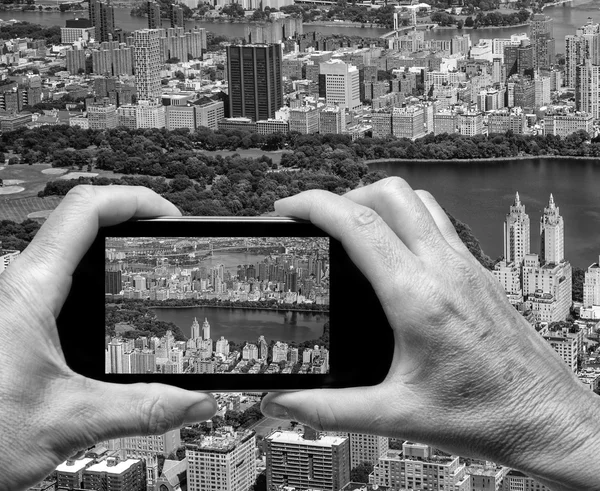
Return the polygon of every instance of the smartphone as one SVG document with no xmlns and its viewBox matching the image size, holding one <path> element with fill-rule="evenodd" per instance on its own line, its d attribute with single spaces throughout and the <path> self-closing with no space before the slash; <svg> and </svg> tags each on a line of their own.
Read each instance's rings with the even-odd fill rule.
<svg viewBox="0 0 600 491">
<path fill-rule="evenodd" d="M 341 244 L 308 221 L 278 217 L 168 217 L 130 221 L 101 229 L 74 274 L 70 294 L 57 320 L 61 345 L 68 365 L 76 372 L 95 379 L 117 383 L 158 382 L 195 390 L 254 392 L 375 385 L 386 377 L 393 357 L 394 337 L 383 309 L 369 282 L 348 257 Z"/>
</svg>

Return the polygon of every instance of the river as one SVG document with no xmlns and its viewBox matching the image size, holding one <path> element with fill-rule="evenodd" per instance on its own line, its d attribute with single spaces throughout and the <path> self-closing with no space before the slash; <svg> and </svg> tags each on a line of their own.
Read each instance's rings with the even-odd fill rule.
<svg viewBox="0 0 600 491">
<path fill-rule="evenodd" d="M 162 308 L 154 310 L 159 320 L 172 322 L 179 326 L 188 339 L 191 335 L 191 325 L 196 317 L 201 326 L 206 317 L 211 327 L 211 338 L 216 342 L 222 335 L 228 340 L 238 343 L 246 341 L 255 343 L 260 335 L 264 335 L 268 344 L 271 340 L 287 342 L 294 341 L 298 343 L 319 338 L 323 332 L 323 326 L 329 319 L 328 314 L 320 313 L 286 312 L 224 308 L 195 307 L 191 308 Z"/>
<path fill-rule="evenodd" d="M 543 12 L 554 19 L 554 36 L 556 40 L 556 52 L 564 52 L 564 39 L 566 34 L 574 34 L 576 29 L 586 23 L 588 17 L 592 17 L 596 22 L 600 22 L 600 3 L 594 0 L 574 0 L 569 3 L 546 8 Z M 78 16 L 87 17 L 87 13 L 72 13 L 25 11 L 0 11 L 0 17 L 4 20 L 14 19 L 49 26 L 57 25 L 63 27 L 66 20 Z M 474 43 L 483 38 L 506 38 L 513 34 L 526 32 L 529 28 L 523 27 L 467 30 L 460 31 L 456 29 L 435 29 L 426 33 L 426 38 L 441 39 L 447 39 L 458 33 L 470 33 Z M 371 28 L 306 25 L 303 31 L 308 32 L 318 30 L 325 34 L 340 34 L 367 37 L 378 37 L 390 30 L 386 29 Z M 244 37 L 244 30 L 245 24 L 231 23 L 218 23 L 194 21 L 186 21 L 186 28 L 202 27 L 217 34 L 238 37 Z M 131 17 L 129 8 L 115 7 L 115 22 L 117 26 L 128 32 L 147 27 L 147 19 L 143 17 Z"/>
<path fill-rule="evenodd" d="M 539 253 L 539 221 L 551 193 L 564 219 L 565 237 L 565 257 L 575 266 L 584 268 L 599 260 L 600 250 L 600 161 L 553 158 L 549 159 L 530 159 L 473 163 L 462 163 L 447 161 L 420 163 L 397 163 L 373 164 L 371 168 L 385 170 L 388 174 L 402 177 L 415 189 L 424 189 L 432 193 L 439 203 L 458 219 L 470 226 L 474 234 L 478 238 L 485 253 L 493 259 L 503 254 L 503 224 L 517 190 L 530 218 L 532 252 Z"/>
</svg>

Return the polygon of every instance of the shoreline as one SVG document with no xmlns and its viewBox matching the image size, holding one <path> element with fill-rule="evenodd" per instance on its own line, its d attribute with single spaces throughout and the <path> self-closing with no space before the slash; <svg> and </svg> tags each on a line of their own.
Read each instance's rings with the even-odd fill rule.
<svg viewBox="0 0 600 491">
<path fill-rule="evenodd" d="M 259 307 L 226 306 L 214 305 L 194 305 L 192 306 L 149 306 L 146 308 L 153 309 L 174 309 L 197 308 L 219 308 L 221 309 L 228 308 L 244 310 L 258 310 L 282 312 L 298 312 L 302 313 L 323 314 L 329 314 L 329 310 L 316 310 L 296 309 L 292 309 L 288 308 L 282 309 Z"/>
<path fill-rule="evenodd" d="M 600 157 L 590 156 L 573 156 L 545 155 L 541 156 L 525 156 L 503 157 L 482 158 L 462 159 L 396 159 L 390 158 L 367 160 L 363 162 L 367 165 L 388 163 L 392 164 L 397 163 L 405 164 L 403 163 L 455 163 L 459 164 L 468 163 L 482 163 L 501 162 L 517 160 L 537 160 L 558 159 L 583 160 L 598 161 L 600 164 Z"/>
<path fill-rule="evenodd" d="M 541 7 L 542 12 L 545 8 L 550 7 L 559 6 L 568 3 L 572 2 L 574 0 L 558 0 L 556 1 L 551 3 L 545 4 Z"/>
</svg>

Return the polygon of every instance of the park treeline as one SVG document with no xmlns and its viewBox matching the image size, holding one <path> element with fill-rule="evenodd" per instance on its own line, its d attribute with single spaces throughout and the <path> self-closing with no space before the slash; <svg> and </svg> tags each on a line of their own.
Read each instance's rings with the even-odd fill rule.
<svg viewBox="0 0 600 491">
<path fill-rule="evenodd" d="M 163 337 L 169 329 L 172 331 L 175 340 L 184 342 L 187 338 L 176 324 L 171 322 L 159 321 L 152 309 L 138 302 L 129 305 L 105 304 L 105 334 L 113 338 L 116 334 L 115 324 L 124 323 L 135 327 L 133 329 L 120 334 L 123 338 L 130 339 L 134 339 L 141 336 L 154 337 Z"/>
</svg>

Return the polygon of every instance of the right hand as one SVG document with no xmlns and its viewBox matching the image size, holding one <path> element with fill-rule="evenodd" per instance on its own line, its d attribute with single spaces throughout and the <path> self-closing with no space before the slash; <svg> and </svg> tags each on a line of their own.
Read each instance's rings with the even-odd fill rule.
<svg viewBox="0 0 600 491">
<path fill-rule="evenodd" d="M 594 465 L 573 460 L 598 452 L 599 443 L 592 440 L 598 429 L 598 397 L 582 385 L 560 357 L 508 302 L 504 290 L 492 274 L 481 266 L 461 241 L 443 210 L 428 192 L 412 190 L 404 180 L 393 177 L 339 196 L 316 189 L 276 202 L 277 214 L 307 219 L 343 243 L 345 250 L 375 288 L 395 335 L 395 355 L 386 380 L 375 387 L 328 389 L 269 394 L 262 403 L 266 415 L 300 421 L 318 429 L 379 434 L 428 444 L 454 454 L 482 458 L 517 468 L 560 489 L 589 489 L 600 482 Z M 356 355 L 368 370 L 369 359 L 378 353 L 361 353 L 358 335 Z M 366 328 L 361 335 L 369 336 Z"/>
</svg>

